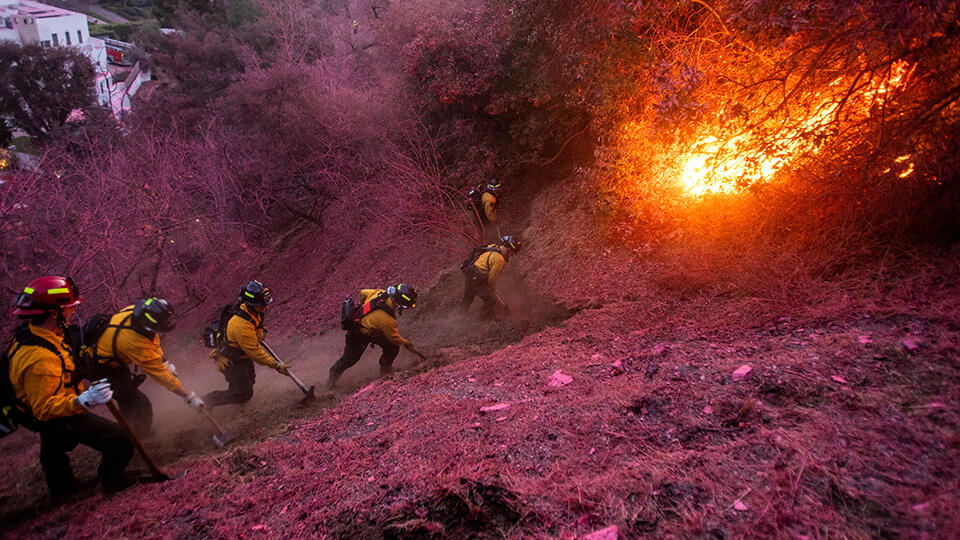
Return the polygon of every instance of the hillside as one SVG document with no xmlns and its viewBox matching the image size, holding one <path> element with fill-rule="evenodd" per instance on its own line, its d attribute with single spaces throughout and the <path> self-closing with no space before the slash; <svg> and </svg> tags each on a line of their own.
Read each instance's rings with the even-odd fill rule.
<svg viewBox="0 0 960 540">
<path fill-rule="evenodd" d="M 375 356 L 370 352 L 347 377 L 348 391 L 307 408 L 295 408 L 297 389 L 269 373 L 261 373 L 253 402 L 216 412 L 241 438 L 216 451 L 201 420 L 185 418 L 183 404 L 158 401 L 180 420 L 165 419 L 162 433 L 149 441 L 167 470 L 185 472 L 179 480 L 139 486 L 110 498 L 91 488 L 74 501 L 5 515 L 4 536 L 51 538 L 74 535 L 225 538 L 242 536 L 419 537 L 576 536 L 615 524 L 622 537 L 873 536 L 937 537 L 957 527 L 958 377 L 957 254 L 904 267 L 902 274 L 884 281 L 884 291 L 823 282 L 804 306 L 773 307 L 749 297 L 664 286 L 656 264 L 631 254 L 595 251 L 567 240 L 586 232 L 567 219 L 581 194 L 569 188 L 543 191 L 530 206 L 525 251 L 512 262 L 505 291 L 517 314 L 495 324 L 452 313 L 448 305 L 459 293 L 456 273 L 442 270 L 423 293 L 423 303 L 400 326 L 431 358 L 422 366 L 401 355 L 401 372 L 387 381 L 375 380 Z M 311 384 L 320 383 L 339 352 L 341 332 L 287 336 L 275 346 Z M 39 471 L 30 450 L 21 464 L 25 470 L 3 493 L 5 509 L 25 499 L 36 505 Z M 185 380 L 221 385 L 202 362 L 185 361 Z M 384 266 L 395 273 L 421 259 L 409 253 Z M 304 284 L 273 277 L 283 298 Z M 81 452 L 79 472 L 88 479 L 93 473 L 90 456 Z M 752 368 L 742 381 L 731 376 L 741 365 Z M 578 264 L 551 266 L 558 253 Z M 203 353 L 191 343 L 176 354 Z M 276 320 L 292 320 L 280 306 Z M 318 294 L 336 296 L 329 286 Z"/>
<path fill-rule="evenodd" d="M 71 63 L 50 67 L 42 107 L 26 106 L 30 88 L 5 85 L 0 134 L 29 131 L 39 159 L 5 174 L 0 187 L 0 286 L 11 298 L 39 275 L 69 275 L 81 290 L 83 319 L 157 295 L 175 306 L 178 325 L 161 340 L 187 388 L 201 394 L 226 386 L 201 343 L 202 330 L 250 278 L 272 289 L 265 339 L 322 398 L 305 406 L 292 380 L 259 367 L 252 401 L 213 410 L 238 438 L 218 449 L 205 419 L 151 381 L 143 386 L 157 409 L 156 429 L 143 442 L 174 479 L 105 496 L 96 481 L 96 453 L 82 446 L 70 454 L 83 488 L 68 500 L 49 500 L 38 461 L 38 436 L 24 430 L 1 440 L 0 537 L 307 538 L 953 538 L 960 527 L 960 363 L 960 0 L 683 0 L 672 2 L 585 0 L 151 1 L 168 32 L 144 24 L 130 37 L 157 83 L 119 120 L 69 94 Z M 331 393 L 321 390 L 344 345 L 339 305 L 360 289 L 402 283 L 418 288 L 417 306 L 398 317 L 400 330 L 426 358 L 401 350 L 394 375 L 380 379 L 374 346 Z M 458 309 L 464 284 L 457 263 L 486 236 L 515 235 L 523 248 L 508 259 L 498 290 L 510 309 L 493 321 Z M 15 65 L 58 49 L 3 46 Z M 499 194 L 494 209 L 467 195 L 477 188 Z M 497 222 L 497 235 L 476 231 L 480 212 Z M 0 310 L 0 329 L 13 330 L 17 318 Z"/>
</svg>

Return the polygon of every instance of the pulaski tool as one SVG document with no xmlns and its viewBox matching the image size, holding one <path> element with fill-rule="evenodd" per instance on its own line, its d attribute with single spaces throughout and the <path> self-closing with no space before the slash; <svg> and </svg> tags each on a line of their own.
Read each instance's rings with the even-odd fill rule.
<svg viewBox="0 0 960 540">
<path fill-rule="evenodd" d="M 309 390 L 304 383 L 287 367 L 286 373 L 295 383 L 305 395 L 299 404 L 302 406 L 315 401 L 316 399 L 315 390 L 315 386 L 310 386 Z M 262 346 L 273 358 L 279 362 L 281 361 L 276 353 L 263 341 Z"/>
<path fill-rule="evenodd" d="M 117 402 L 111 399 L 106 404 L 110 411 L 140 454 L 150 471 L 151 476 L 140 480 L 157 482 L 170 480 L 182 476 L 182 472 L 173 476 L 169 475 L 160 469 L 134 432 L 128 422 L 119 409 Z"/>
<path fill-rule="evenodd" d="M 212 415 L 209 411 L 206 406 L 202 406 L 198 410 L 215 428 L 217 432 L 212 438 L 217 447 L 223 447 L 231 441 L 236 438 L 236 435 L 223 429 L 223 428 Z"/>
</svg>

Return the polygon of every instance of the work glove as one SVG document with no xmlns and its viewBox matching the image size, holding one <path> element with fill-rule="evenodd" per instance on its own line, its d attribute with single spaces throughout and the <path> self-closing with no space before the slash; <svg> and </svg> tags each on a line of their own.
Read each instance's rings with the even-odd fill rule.
<svg viewBox="0 0 960 540">
<path fill-rule="evenodd" d="M 92 386 L 77 396 L 77 400 L 81 406 L 88 410 L 98 405 L 104 404 L 110 401 L 113 397 L 113 392 L 107 379 L 102 379 L 90 385 Z"/>
<path fill-rule="evenodd" d="M 290 366 L 278 360 L 276 360 L 273 368 L 281 374 L 286 375 L 287 371 Z"/>
<path fill-rule="evenodd" d="M 175 365 L 167 361 L 164 361 L 164 364 L 168 370 L 173 376 L 177 376 L 177 371 Z"/>
<path fill-rule="evenodd" d="M 221 373 L 225 373 L 226 370 L 230 363 L 229 359 L 225 356 L 221 354 L 217 350 L 213 350 L 209 355 L 210 358 L 214 360 L 217 368 Z"/>
<path fill-rule="evenodd" d="M 197 396 L 197 394 L 192 390 L 188 395 L 184 397 L 184 401 L 191 407 L 195 409 L 199 409 L 204 406 L 203 400 Z"/>
</svg>

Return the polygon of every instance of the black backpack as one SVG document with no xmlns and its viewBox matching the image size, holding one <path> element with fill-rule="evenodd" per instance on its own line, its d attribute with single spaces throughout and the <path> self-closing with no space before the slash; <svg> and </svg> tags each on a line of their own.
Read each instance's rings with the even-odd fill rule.
<svg viewBox="0 0 960 540">
<path fill-rule="evenodd" d="M 261 327 L 250 316 L 237 305 L 231 304 L 226 304 L 219 310 L 217 318 L 210 323 L 204 330 L 203 339 L 204 345 L 209 348 L 214 348 L 220 350 L 227 348 L 227 326 L 231 318 L 236 315 L 252 323 L 258 328 Z"/>
<path fill-rule="evenodd" d="M 211 322 L 204 330 L 203 339 L 205 347 L 219 349 L 226 345 L 226 331 L 229 320 L 234 314 L 234 304 L 227 304 L 221 308 L 216 319 Z"/>
<path fill-rule="evenodd" d="M 13 340 L 4 348 L 3 353 L 0 357 L 0 398 L 0 438 L 10 434 L 17 430 L 20 425 L 36 432 L 39 428 L 38 422 L 33 416 L 29 408 L 17 398 L 9 376 L 11 361 L 20 348 L 26 346 L 40 346 L 52 352 L 60 359 L 62 371 L 66 372 L 65 360 L 58 349 L 54 345 L 30 332 L 27 324 L 22 324 L 16 328 Z M 75 386 L 79 381 L 75 372 L 71 372 L 71 381 L 70 386 Z M 60 385 L 55 392 L 60 391 Z"/>
<path fill-rule="evenodd" d="M 359 306 L 352 298 L 346 298 L 341 305 L 341 326 L 343 330 L 350 331 L 355 331 L 360 329 L 360 320 L 371 312 L 378 309 L 382 310 L 392 317 L 396 319 L 396 313 L 387 303 L 387 294 L 383 292 Z"/>
<path fill-rule="evenodd" d="M 77 371 L 86 378 L 99 366 L 96 352 L 96 344 L 102 335 L 110 325 L 111 316 L 103 313 L 98 313 L 89 318 L 82 324 L 76 324 L 68 326 L 65 333 L 65 341 L 72 351 Z M 114 351 L 117 345 L 114 341 Z"/>
</svg>

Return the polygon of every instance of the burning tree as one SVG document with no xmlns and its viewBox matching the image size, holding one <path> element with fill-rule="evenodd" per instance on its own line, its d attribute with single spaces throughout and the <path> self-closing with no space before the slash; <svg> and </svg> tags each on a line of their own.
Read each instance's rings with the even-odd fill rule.
<svg viewBox="0 0 960 540">
<path fill-rule="evenodd" d="M 748 197 L 766 219 L 791 219 L 795 226 L 828 230 L 842 220 L 889 234 L 912 228 L 918 220 L 905 218 L 934 198 L 957 203 L 955 165 L 960 63 L 956 2 L 935 2 L 922 5 L 900 2 L 783 3 L 748 1 L 707 3 L 694 0 L 667 11 L 641 7 L 643 20 L 660 20 L 645 33 L 657 61 L 647 65 L 654 95 L 620 116 L 610 129 L 611 143 L 603 146 L 596 174 L 610 208 L 620 213 L 626 230 L 678 227 L 689 209 Z M 925 212 L 926 223 L 944 229 L 944 214 Z"/>
<path fill-rule="evenodd" d="M 703 205 L 748 205 L 735 213 L 759 217 L 752 229 L 792 221 L 791 230 L 830 231 L 840 222 L 885 235 L 926 227 L 947 231 L 953 223 L 915 220 L 918 209 L 935 201 L 941 212 L 922 212 L 928 217 L 952 215 L 958 199 L 955 180 L 958 71 L 958 2 L 945 0 L 923 3 L 883 0 L 837 2 L 746 0 L 686 0 L 679 2 L 504 2 L 446 7 L 445 16 L 396 33 L 407 38 L 403 65 L 415 101 L 422 106 L 430 127 L 440 134 L 442 155 L 459 169 L 480 170 L 491 166 L 482 156 L 495 156 L 493 167 L 516 173 L 556 159 L 574 138 L 596 141 L 595 162 L 583 170 L 619 233 L 641 233 L 647 240 L 690 228 L 710 213 Z M 428 3 L 404 2 L 418 22 Z"/>
</svg>

